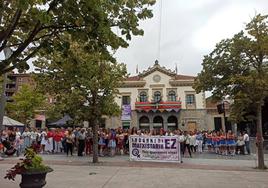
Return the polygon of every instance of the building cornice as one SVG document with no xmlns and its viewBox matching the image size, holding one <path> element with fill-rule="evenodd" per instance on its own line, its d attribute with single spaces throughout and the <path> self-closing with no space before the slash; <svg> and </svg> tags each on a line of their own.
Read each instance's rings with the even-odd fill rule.
<svg viewBox="0 0 268 188">
<path fill-rule="evenodd" d="M 171 86 L 193 86 L 194 82 L 194 80 L 170 80 L 169 83 Z"/>
<path fill-rule="evenodd" d="M 150 84 L 150 86 L 148 87 L 153 88 L 164 88 L 165 86 L 165 84 Z"/>
<path fill-rule="evenodd" d="M 137 87 L 144 87 L 146 83 L 146 81 L 124 81 L 124 82 L 120 84 L 119 88 L 127 88 L 130 87 L 128 88 Z"/>
</svg>

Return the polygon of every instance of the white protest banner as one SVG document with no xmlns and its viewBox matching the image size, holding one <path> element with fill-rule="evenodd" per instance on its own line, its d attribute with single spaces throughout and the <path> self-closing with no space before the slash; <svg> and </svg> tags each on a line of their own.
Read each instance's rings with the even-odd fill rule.
<svg viewBox="0 0 268 188">
<path fill-rule="evenodd" d="M 180 145 L 178 136 L 145 136 L 131 135 L 129 138 L 129 146 L 130 160 L 135 161 L 181 161 L 180 150 Z"/>
</svg>

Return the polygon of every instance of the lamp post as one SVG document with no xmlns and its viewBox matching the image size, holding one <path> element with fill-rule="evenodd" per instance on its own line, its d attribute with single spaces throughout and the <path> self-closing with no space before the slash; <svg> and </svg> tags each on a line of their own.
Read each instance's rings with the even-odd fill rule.
<svg viewBox="0 0 268 188">
<path fill-rule="evenodd" d="M 226 113 L 224 100 L 222 104 L 223 112 L 223 122 L 224 128 L 223 126 L 223 131 L 226 132 Z"/>
<path fill-rule="evenodd" d="M 224 101 L 223 102 L 217 105 L 217 109 L 219 114 L 223 114 L 223 127 L 222 128 L 225 133 L 226 129 L 226 113 Z"/>
<path fill-rule="evenodd" d="M 6 87 L 7 77 L 7 73 L 4 73 L 3 78 L 2 91 L 0 105 L 1 109 L 0 107 L 0 130 L 3 130 L 4 126 L 3 128 L 3 122 L 5 111 L 6 95 Z M 5 59 L 7 59 L 11 56 L 12 52 L 13 51 L 9 48 L 5 48 L 4 51 Z"/>
</svg>

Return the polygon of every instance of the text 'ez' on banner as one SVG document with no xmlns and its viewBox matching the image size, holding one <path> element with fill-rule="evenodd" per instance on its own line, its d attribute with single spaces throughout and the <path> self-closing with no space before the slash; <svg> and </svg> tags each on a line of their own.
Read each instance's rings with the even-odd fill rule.
<svg viewBox="0 0 268 188">
<path fill-rule="evenodd" d="M 133 161 L 181 161 L 180 150 L 180 145 L 178 136 L 145 136 L 131 135 L 129 138 L 129 146 L 130 160 Z"/>
</svg>

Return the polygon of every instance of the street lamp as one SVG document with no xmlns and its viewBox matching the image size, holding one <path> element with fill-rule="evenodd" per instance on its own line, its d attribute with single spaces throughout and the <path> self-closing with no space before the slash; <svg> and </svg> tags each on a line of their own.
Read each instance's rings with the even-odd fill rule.
<svg viewBox="0 0 268 188">
<path fill-rule="evenodd" d="M 224 133 L 226 130 L 226 124 L 227 126 L 226 122 L 227 124 L 226 119 L 226 112 L 225 105 L 225 101 L 223 101 L 223 102 L 217 105 L 217 109 L 219 114 L 223 114 L 223 125 L 224 123 L 223 128 L 222 126 Z"/>
</svg>

